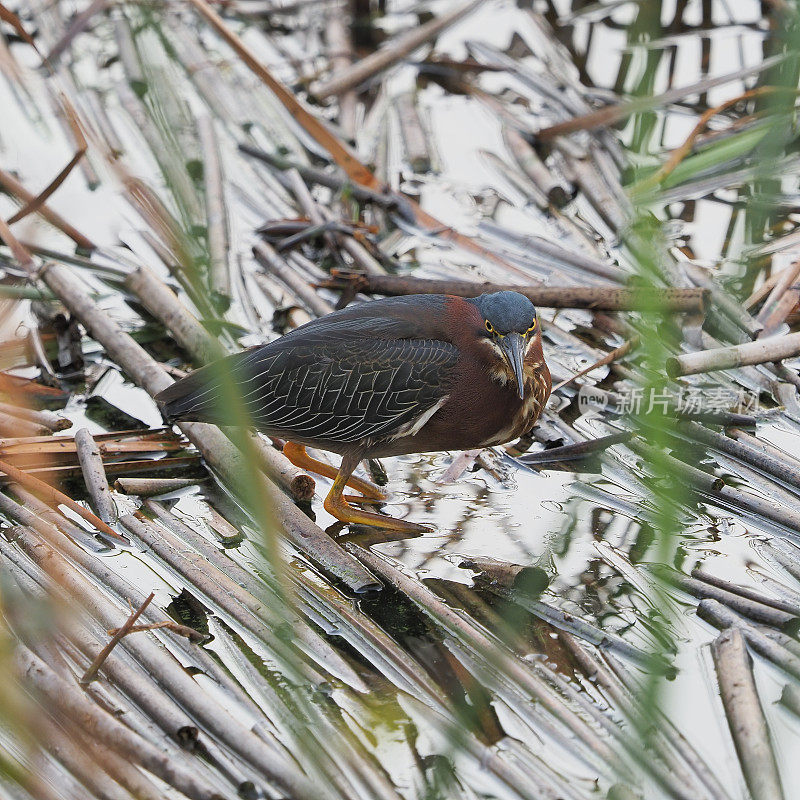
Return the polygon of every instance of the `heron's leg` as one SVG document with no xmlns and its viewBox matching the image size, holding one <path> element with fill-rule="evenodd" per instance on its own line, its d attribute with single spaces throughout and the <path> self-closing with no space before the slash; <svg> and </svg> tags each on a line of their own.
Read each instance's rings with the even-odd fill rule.
<svg viewBox="0 0 800 800">
<path fill-rule="evenodd" d="M 284 444 L 283 452 L 292 464 L 298 467 L 335 480 L 341 471 L 336 468 L 307 454 L 305 446 L 289 441 Z M 387 496 L 371 483 L 352 476 L 347 479 L 346 485 L 361 493 L 368 499 L 379 501 L 385 500 Z"/>
<path fill-rule="evenodd" d="M 324 502 L 324 509 L 343 523 L 366 525 L 394 531 L 413 533 L 421 533 L 430 531 L 430 527 L 392 518 L 388 516 L 355 508 L 349 504 L 343 495 L 344 487 L 349 484 L 349 478 L 358 463 L 358 458 L 347 456 L 342 459 L 342 464 L 331 489 Z"/>
</svg>

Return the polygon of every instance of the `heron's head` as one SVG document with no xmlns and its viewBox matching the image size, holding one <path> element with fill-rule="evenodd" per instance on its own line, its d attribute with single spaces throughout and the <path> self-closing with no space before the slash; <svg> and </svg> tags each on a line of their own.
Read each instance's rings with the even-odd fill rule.
<svg viewBox="0 0 800 800">
<path fill-rule="evenodd" d="M 523 360 L 531 343 L 538 333 L 538 321 L 536 308 L 530 300 L 522 294 L 510 290 L 482 295 L 471 301 L 477 308 L 483 319 L 483 328 L 480 335 L 504 362 L 515 378 L 520 398 L 524 397 L 524 383 Z"/>
</svg>

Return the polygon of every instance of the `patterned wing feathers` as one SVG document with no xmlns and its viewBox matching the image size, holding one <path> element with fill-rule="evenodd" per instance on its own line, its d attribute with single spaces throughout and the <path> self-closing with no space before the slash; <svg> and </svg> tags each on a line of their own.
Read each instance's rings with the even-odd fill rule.
<svg viewBox="0 0 800 800">
<path fill-rule="evenodd" d="M 386 339 L 354 342 L 346 348 L 329 344 L 274 347 L 283 340 L 226 359 L 222 369 L 215 364 L 201 369 L 169 388 L 157 398 L 167 414 L 173 418 L 225 423 L 224 410 L 220 408 L 221 384 L 227 374 L 235 376 L 244 403 L 256 427 L 271 434 L 300 440 L 350 442 L 389 438 L 400 429 L 411 424 L 442 399 L 449 391 L 449 379 L 458 357 L 457 349 L 447 342 L 425 339 Z"/>
</svg>

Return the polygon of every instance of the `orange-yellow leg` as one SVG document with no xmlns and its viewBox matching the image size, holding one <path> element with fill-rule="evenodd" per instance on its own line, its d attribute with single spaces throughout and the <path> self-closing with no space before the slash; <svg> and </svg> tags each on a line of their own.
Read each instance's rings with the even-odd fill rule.
<svg viewBox="0 0 800 800">
<path fill-rule="evenodd" d="M 382 514 L 366 511 L 352 507 L 343 496 L 344 487 L 349 484 L 349 478 L 358 461 L 350 458 L 345 457 L 331 489 L 324 502 L 324 509 L 343 523 L 366 525 L 387 530 L 418 534 L 430 531 L 428 527 L 418 524 L 392 518 Z"/>
<path fill-rule="evenodd" d="M 312 457 L 306 451 L 305 446 L 288 441 L 284 445 L 283 452 L 292 464 L 298 467 L 334 480 L 339 476 L 340 470 L 333 466 Z M 373 484 L 355 477 L 351 476 L 347 478 L 346 485 L 363 494 L 365 498 L 376 501 L 383 501 L 387 497 Z"/>
</svg>

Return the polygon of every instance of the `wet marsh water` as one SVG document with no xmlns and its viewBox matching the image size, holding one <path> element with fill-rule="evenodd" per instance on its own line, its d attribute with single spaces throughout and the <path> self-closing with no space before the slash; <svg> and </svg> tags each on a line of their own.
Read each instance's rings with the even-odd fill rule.
<svg viewBox="0 0 800 800">
<path fill-rule="evenodd" d="M 674 724 L 706 760 L 733 797 L 745 796 L 738 764 L 721 708 L 708 644 L 718 632 L 695 615 L 696 600 L 670 589 L 667 609 L 648 568 L 659 557 L 651 523 L 657 511 L 647 489 L 648 477 L 625 448 L 614 448 L 593 471 L 530 470 L 499 453 L 492 470 L 471 468 L 453 482 L 440 483 L 455 454 L 425 454 L 385 460 L 390 496 L 385 512 L 433 526 L 432 534 L 381 543 L 368 536 L 369 545 L 441 590 L 451 604 L 459 605 L 459 586 L 473 586 L 473 572 L 458 565 L 465 558 L 486 557 L 543 569 L 551 580 L 541 599 L 621 637 L 645 651 L 660 650 L 658 627 L 667 623 L 673 636 L 676 678 L 661 683 L 661 702 Z M 538 236 L 630 260 L 616 238 L 581 195 L 565 208 L 561 221 L 545 214 L 494 166 L 487 152 L 513 164 L 498 120 L 477 98 L 450 95 L 432 83 L 417 95 L 430 133 L 435 171 L 421 176 L 408 173 L 395 123 L 383 144 L 383 177 L 418 194 L 423 207 L 461 230 L 491 238 L 490 223 L 526 236 Z M 760 62 L 765 36 L 758 3 L 741 0 L 731 9 L 723 2 L 688 4 L 681 29 L 667 30 L 649 51 L 665 50 L 652 82 L 653 94 Z M 795 602 L 800 590 L 761 545 L 776 533 L 775 525 L 703 502 L 683 508 L 673 566 L 685 573 L 700 564 L 719 577 L 766 591 L 777 581 Z M 618 65 L 632 52 L 630 76 L 645 57 L 642 47 L 628 48 L 628 31 L 639 3 L 619 3 L 610 11 L 564 2 L 534 5 L 561 23 L 561 41 L 571 40 L 585 75 L 598 90 L 633 91 L 631 78 L 619 86 Z M 163 264 L 141 235 L 141 224 L 109 174 L 93 192 L 76 171 L 49 202 L 115 256 L 140 261 L 165 275 Z M 713 196 L 691 197 L 666 207 L 671 243 L 735 279 L 741 274 L 747 248 L 740 232 L 730 230 L 736 189 L 723 185 Z M 348 724 L 377 756 L 402 794 L 413 797 L 418 789 L 409 785 L 407 719 L 417 719 L 417 752 L 440 753 L 437 733 L 410 709 L 383 697 L 374 670 L 361 670 L 373 682 L 374 715 L 363 717 L 365 705 L 348 704 L 348 687 L 334 686 L 336 701 L 353 715 Z M 9 81 L 0 81 L 0 108 L 14 108 L 0 128 L 4 169 L 18 168 L 30 186 L 43 186 L 71 154 L 60 132 L 26 111 L 38 104 L 18 101 Z M 266 220 L 294 214 L 273 180 L 236 155 L 234 136 L 224 136 L 223 149 L 231 207 L 231 239 L 245 275 L 256 268 L 250 256 L 255 229 Z M 73 67 L 79 86 L 98 91 L 113 113 L 129 167 L 163 190 L 169 188 L 135 125 L 124 115 L 117 92 L 124 78 L 120 64 L 98 68 L 111 44 L 111 32 L 101 24 Z M 526 11 L 506 1 L 489 3 L 439 38 L 437 52 L 462 59 L 475 41 L 505 51 L 515 35 L 536 46 Z M 800 721 L 777 702 L 788 677 L 760 658 L 754 669 L 788 797 L 800 781 Z M 358 601 L 438 679 L 447 682 L 450 667 L 441 663 L 432 626 L 405 601 L 389 590 L 379 599 Z M 584 795 L 592 795 L 593 770 L 497 697 L 485 704 L 507 732 L 550 763 Z M 497 270 L 407 231 L 395 242 L 391 253 L 422 275 L 497 279 Z M 149 555 L 117 552 L 106 557 L 129 580 L 153 588 L 165 606 L 183 583 Z M 222 621 L 208 617 L 215 640 L 207 645 L 260 704 L 265 702 L 254 669 Z M 545 334 L 545 352 L 556 382 L 591 364 L 597 356 L 590 346 L 555 330 Z M 523 639 L 530 660 L 545 660 L 581 691 L 595 697 L 599 692 L 560 659 L 550 630 L 525 617 Z M 653 163 L 682 142 L 697 121 L 697 109 L 688 105 L 654 113 Z M 103 389 L 106 400 L 152 427 L 162 424 L 156 408 L 144 392 L 117 378 Z M 202 486 L 165 498 L 179 515 L 211 539 Z M 758 436 L 800 457 L 800 427 L 784 416 L 759 423 Z M 311 511 L 320 526 L 356 542 L 365 539 L 362 531 L 342 532 L 321 507 L 329 483 L 322 478 Z M 560 283 L 563 272 L 527 259 L 523 246 L 508 247 L 523 273 Z M 21 238 L 64 249 L 63 239 L 30 216 L 17 233 Z M 570 425 L 581 436 L 592 437 L 616 430 L 613 420 L 572 415 Z M 87 274 L 86 280 L 103 296 L 102 304 L 128 326 L 139 324 L 125 304 Z M 524 94 L 522 85 L 504 73 L 484 74 L 482 88 L 498 95 Z M 575 393 L 571 390 L 553 398 L 544 422 L 567 443 L 570 428 L 557 422 L 561 408 Z M 543 312 L 568 333 L 592 324 L 588 312 Z M 63 412 L 76 424 L 100 433 L 102 426 L 86 418 L 80 390 Z M 256 569 L 262 554 L 251 540 L 226 551 L 236 561 Z M 264 92 L 254 90 L 254 116 L 272 114 L 279 133 L 283 119 Z M 751 492 L 773 499 L 731 461 L 718 465 Z M 387 79 L 388 92 L 413 84 L 416 69 L 406 64 Z M 504 792 L 464 765 L 473 782 L 471 796 Z M 743 91 L 741 81 L 710 90 L 710 107 Z M 262 324 L 244 343 L 274 336 L 266 323 L 272 311 L 257 297 Z M 177 80 L 193 107 L 204 103 L 185 80 Z M 4 319 L 4 335 L 22 336 L 17 320 Z M 660 5 L 665 28 L 674 15 L 674 3 Z M 478 598 L 504 611 L 494 594 L 478 590 Z M 233 79 L 240 92 L 252 87 L 250 75 Z M 231 317 L 247 318 L 246 303 L 238 302 Z M 635 132 L 624 126 L 618 137 L 627 146 Z M 524 90 L 532 118 L 536 118 L 536 99 Z M 645 798 L 662 796 L 659 788 L 645 784 Z M 369 152 L 368 127 L 356 145 Z M 799 532 L 783 530 L 778 535 L 796 543 Z M 268 62 L 281 56 L 262 47 Z M 710 29 L 702 9 L 711 8 Z M 208 51 L 218 61 L 217 42 Z M 598 383 L 607 369 L 591 374 Z M 3 213 L 13 207 L 1 198 Z"/>
</svg>

